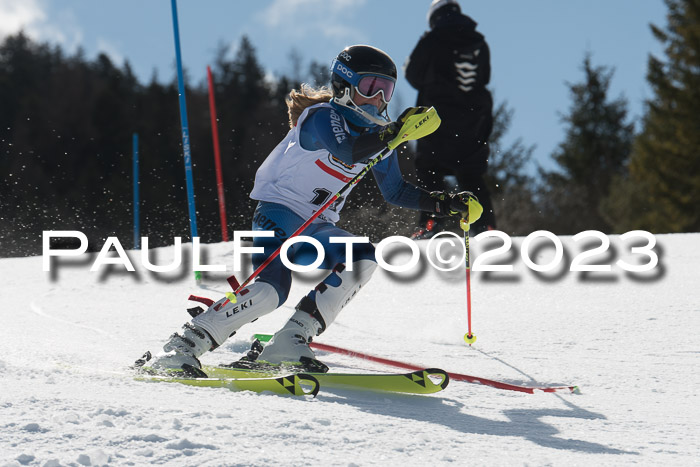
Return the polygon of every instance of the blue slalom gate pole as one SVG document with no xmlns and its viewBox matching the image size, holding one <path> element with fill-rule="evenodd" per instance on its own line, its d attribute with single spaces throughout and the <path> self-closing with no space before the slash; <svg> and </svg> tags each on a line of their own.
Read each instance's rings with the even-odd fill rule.
<svg viewBox="0 0 700 467">
<path fill-rule="evenodd" d="M 196 220 L 196 213 L 193 182 L 189 135 L 184 82 L 180 46 L 179 30 L 176 0 L 171 0 L 173 24 L 177 69 L 179 100 L 180 116 L 182 132 L 182 138 L 187 192 L 190 224 L 191 236 L 194 243 L 194 238 L 198 236 Z M 201 276 L 200 272 L 195 272 L 195 276 L 196 280 L 200 280 Z"/>
<path fill-rule="evenodd" d="M 138 141 L 138 133 L 133 133 L 132 149 L 133 151 L 133 201 L 134 206 L 133 210 L 134 232 L 134 250 L 140 250 L 140 208 L 139 185 L 139 164 Z"/>
</svg>

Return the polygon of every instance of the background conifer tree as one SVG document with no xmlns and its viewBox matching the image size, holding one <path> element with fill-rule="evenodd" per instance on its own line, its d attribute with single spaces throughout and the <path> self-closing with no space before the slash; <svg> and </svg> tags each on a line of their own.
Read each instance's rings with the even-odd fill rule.
<svg viewBox="0 0 700 467">
<path fill-rule="evenodd" d="M 607 202 L 611 220 L 619 232 L 639 228 L 655 232 L 679 232 L 700 231 L 700 4 L 700 0 L 665 0 L 668 7 L 667 26 L 665 31 L 654 25 L 650 26 L 653 34 L 664 46 L 665 60 L 649 56 L 647 78 L 655 96 L 647 102 L 642 132 L 636 140 L 627 175 L 622 179 Z"/>
<path fill-rule="evenodd" d="M 610 231 L 611 227 L 605 219 L 602 203 L 608 196 L 613 180 L 623 172 L 631 150 L 634 134 L 633 124 L 627 122 L 627 102 L 623 97 L 610 101 L 607 96 L 613 72 L 604 66 L 594 67 L 591 63 L 591 58 L 587 55 L 583 60 L 584 81 L 569 85 L 572 103 L 568 113 L 561 118 L 566 127 L 565 138 L 552 155 L 560 170 L 550 171 L 540 170 L 543 182 L 539 195 L 539 206 L 542 211 L 544 228 L 559 234 L 573 234 L 586 230 Z"/>
</svg>

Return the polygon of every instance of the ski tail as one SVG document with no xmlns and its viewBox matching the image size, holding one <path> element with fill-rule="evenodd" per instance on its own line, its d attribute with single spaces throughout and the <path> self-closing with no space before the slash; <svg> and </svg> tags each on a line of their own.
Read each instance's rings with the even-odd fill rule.
<svg viewBox="0 0 700 467">
<path fill-rule="evenodd" d="M 222 378 L 213 377 L 203 378 L 174 377 L 151 375 L 138 375 L 137 380 L 149 382 L 169 382 L 198 387 L 225 388 L 234 391 L 250 391 L 258 393 L 270 392 L 282 395 L 307 396 L 316 396 L 320 389 L 320 383 L 314 376 L 302 373 L 278 377 L 248 378 L 238 378 L 234 377 Z"/>
</svg>

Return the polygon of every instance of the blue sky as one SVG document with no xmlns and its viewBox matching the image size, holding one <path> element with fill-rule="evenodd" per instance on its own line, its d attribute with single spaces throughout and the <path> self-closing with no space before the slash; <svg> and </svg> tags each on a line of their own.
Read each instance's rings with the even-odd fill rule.
<svg viewBox="0 0 700 467">
<path fill-rule="evenodd" d="M 653 97 L 645 79 L 647 58 L 650 53 L 661 56 L 663 51 L 650 32 L 649 24 L 666 27 L 666 8 L 662 0 L 494 0 L 486 1 L 460 0 L 462 10 L 478 22 L 480 31 L 487 37 L 492 51 L 492 89 L 498 102 L 506 100 L 515 113 L 506 141 L 520 137 L 526 145 L 536 145 L 534 159 L 547 169 L 553 168 L 550 156 L 565 133 L 559 116 L 566 112 L 571 103 L 566 84 L 582 81 L 581 63 L 586 52 L 591 52 L 593 64 L 615 68 L 610 97 L 624 96 L 629 102 L 630 117 L 638 120 L 643 112 L 643 101 Z M 329 63 L 346 44 L 367 43 L 386 50 L 400 67 L 427 26 L 426 16 L 429 0 L 178 0 L 182 53 L 184 65 L 195 82 L 203 80 L 219 44 L 238 44 L 242 35 L 249 36 L 265 69 L 272 74 L 292 74 L 291 50 L 296 50 L 306 61 Z M 34 39 L 60 44 L 70 52 L 80 46 L 91 60 L 100 52 L 106 53 L 120 66 L 126 58 L 142 82 L 148 82 L 155 68 L 160 81 L 169 81 L 175 74 L 170 0 L 0 0 L 0 38 L 22 29 Z M 402 108 L 414 104 L 416 93 L 400 74 L 397 97 L 393 103 L 392 115 L 398 114 Z"/>
</svg>

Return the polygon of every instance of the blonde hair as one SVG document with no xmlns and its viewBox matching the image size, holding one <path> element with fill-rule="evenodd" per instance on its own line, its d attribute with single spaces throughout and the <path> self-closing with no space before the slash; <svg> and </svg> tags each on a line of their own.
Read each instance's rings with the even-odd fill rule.
<svg viewBox="0 0 700 467">
<path fill-rule="evenodd" d="M 333 93 L 331 89 L 325 86 L 315 88 L 308 84 L 302 83 L 299 90 L 293 89 L 285 99 L 288 109 L 290 128 L 296 126 L 299 117 L 306 108 L 319 103 L 328 102 L 332 99 Z"/>
</svg>

